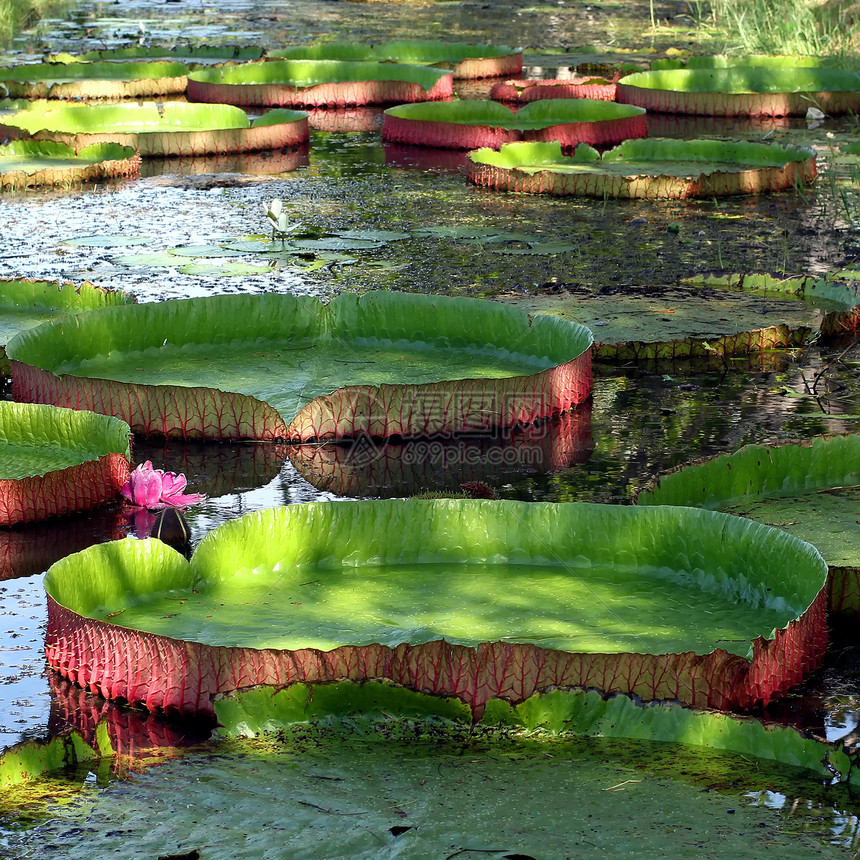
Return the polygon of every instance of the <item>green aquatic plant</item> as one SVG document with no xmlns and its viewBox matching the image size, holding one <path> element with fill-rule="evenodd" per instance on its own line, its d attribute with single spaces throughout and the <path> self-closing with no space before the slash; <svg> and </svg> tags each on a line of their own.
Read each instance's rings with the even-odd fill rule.
<svg viewBox="0 0 860 860">
<path fill-rule="evenodd" d="M 677 140 L 649 138 L 627 141 L 602 154 L 586 144 L 579 145 L 571 156 L 564 155 L 559 142 L 524 142 L 503 144 L 499 151 L 483 148 L 470 153 L 467 162 L 467 179 L 476 185 L 505 191 L 598 197 L 649 198 L 674 199 L 760 193 L 794 188 L 813 181 L 816 175 L 816 155 L 811 148 L 716 140 Z"/>
<path fill-rule="evenodd" d="M 91 509 L 116 499 L 129 474 L 130 445 L 128 425 L 118 419 L 83 411 L 1 401 L 0 406 L 0 526 L 8 526 Z"/>
<path fill-rule="evenodd" d="M 221 296 L 103 309 L 18 334 L 7 346 L 16 396 L 22 400 L 88 407 L 126 419 L 137 433 L 191 438 L 312 440 L 369 436 L 418 436 L 516 426 L 558 414 L 587 399 L 591 392 L 590 331 L 576 324 L 547 317 L 532 320 L 523 312 L 488 301 L 372 291 L 362 296 L 341 295 L 325 306 L 313 297 L 271 294 Z"/>
<path fill-rule="evenodd" d="M 746 708 L 767 700 L 798 681 L 820 660 L 828 639 L 824 614 L 826 566 L 814 548 L 779 531 L 735 517 L 689 508 L 505 502 L 468 499 L 319 503 L 269 509 L 224 524 L 201 540 L 190 561 L 158 542 L 125 541 L 97 546 L 55 564 L 46 578 L 50 620 L 46 649 L 50 665 L 78 683 L 112 697 L 184 713 L 212 714 L 213 696 L 248 686 L 384 678 L 411 688 L 463 700 L 478 719 L 491 699 L 502 697 L 515 704 L 551 687 L 583 686 L 718 708 Z"/>
</svg>

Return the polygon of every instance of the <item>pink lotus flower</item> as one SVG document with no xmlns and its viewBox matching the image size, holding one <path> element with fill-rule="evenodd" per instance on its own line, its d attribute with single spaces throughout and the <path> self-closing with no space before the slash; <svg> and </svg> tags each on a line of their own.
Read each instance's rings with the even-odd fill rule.
<svg viewBox="0 0 860 860">
<path fill-rule="evenodd" d="M 147 510 L 159 510 L 169 507 L 181 507 L 198 503 L 205 497 L 200 494 L 184 494 L 187 482 L 184 475 L 153 468 L 151 461 L 146 461 L 134 469 L 120 491 L 123 497 L 135 507 Z"/>
</svg>

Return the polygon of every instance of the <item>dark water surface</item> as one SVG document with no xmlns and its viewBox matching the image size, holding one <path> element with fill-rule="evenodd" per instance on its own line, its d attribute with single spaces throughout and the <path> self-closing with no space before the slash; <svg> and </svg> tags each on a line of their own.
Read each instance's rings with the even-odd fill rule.
<svg viewBox="0 0 860 860">
<path fill-rule="evenodd" d="M 0 195 L 0 277 L 60 278 L 131 289 L 143 301 L 234 292 L 274 291 L 328 297 L 344 290 L 395 289 L 450 295 L 553 294 L 580 291 L 607 297 L 628 290 L 674 285 L 680 277 L 713 270 L 821 273 L 852 263 L 858 252 L 856 183 L 845 165 L 826 173 L 838 145 L 858 138 L 856 119 L 831 120 L 811 130 L 804 119 L 763 123 L 656 119 L 651 133 L 667 136 L 724 135 L 815 145 L 824 173 L 815 188 L 802 193 L 715 201 L 600 201 L 494 194 L 465 184 L 462 155 L 383 145 L 378 138 L 379 112 L 355 111 L 344 119 L 322 114 L 315 125 L 330 127 L 335 119 L 352 122 L 359 132 L 313 130 L 309 149 L 282 164 L 265 159 L 254 165 L 224 158 L 147 163 L 142 179 L 80 190 L 38 191 Z M 751 442 L 803 439 L 817 434 L 856 430 L 860 410 L 859 350 L 848 342 L 727 361 L 597 364 L 593 402 L 555 421 L 489 438 L 327 446 L 219 445 L 135 440 L 135 460 L 186 473 L 191 489 L 209 496 L 187 514 L 191 546 L 218 524 L 262 507 L 326 499 L 389 497 L 455 489 L 464 481 L 484 480 L 506 499 L 626 503 L 658 471 Z M 657 18 L 678 25 L 648 36 L 649 3 L 609 2 L 598 4 L 316 2 L 248 3 L 227 1 L 210 8 L 185 0 L 156 5 L 126 0 L 118 4 L 76 3 L 64 19 L 44 21 L 12 45 L 6 59 L 33 61 L 45 50 L 82 50 L 136 43 L 223 42 L 278 47 L 321 39 L 443 38 L 524 45 L 530 75 L 553 78 L 592 56 L 643 60 L 668 47 L 689 45 L 679 4 L 655 4 Z M 116 509 L 0 533 L 0 661 L 0 746 L 78 725 L 87 708 L 116 716 L 117 708 L 50 683 L 43 667 L 44 569 L 67 553 L 135 531 Z M 412 236 L 351 262 L 305 272 L 281 260 L 268 272 L 251 276 L 193 275 L 174 265 L 129 264 L 124 255 L 163 252 L 181 245 L 217 244 L 266 232 L 260 203 L 282 197 L 298 219 L 321 230 L 382 228 L 408 231 Z M 836 739 L 856 732 L 860 718 L 856 637 L 840 630 L 825 666 L 799 693 L 769 708 L 767 714 Z M 820 817 L 824 843 L 856 852 L 857 803 L 850 797 L 809 796 L 808 782 L 787 780 L 777 791 L 763 785 L 738 794 L 738 803 L 754 803 L 790 816 L 800 803 Z M 525 232 L 574 249 L 555 255 L 508 255 L 487 246 L 414 231 L 465 226 L 504 232 Z M 144 246 L 94 247 L 63 244 L 78 235 L 145 237 Z M 463 87 L 464 97 L 482 97 L 484 84 Z"/>
</svg>

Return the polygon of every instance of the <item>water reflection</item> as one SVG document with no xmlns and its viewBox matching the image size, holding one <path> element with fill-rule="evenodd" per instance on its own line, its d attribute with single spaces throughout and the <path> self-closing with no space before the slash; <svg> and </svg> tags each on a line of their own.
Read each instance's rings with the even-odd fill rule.
<svg viewBox="0 0 860 860">
<path fill-rule="evenodd" d="M 555 419 L 490 435 L 481 434 L 403 441 L 376 441 L 363 437 L 346 444 L 307 445 L 291 447 L 289 457 L 301 475 L 318 489 L 343 496 L 383 498 L 409 496 L 431 491 L 458 491 L 464 482 L 481 482 L 497 487 L 520 481 L 524 476 L 569 468 L 587 461 L 594 447 L 591 429 L 591 401 Z"/>
</svg>

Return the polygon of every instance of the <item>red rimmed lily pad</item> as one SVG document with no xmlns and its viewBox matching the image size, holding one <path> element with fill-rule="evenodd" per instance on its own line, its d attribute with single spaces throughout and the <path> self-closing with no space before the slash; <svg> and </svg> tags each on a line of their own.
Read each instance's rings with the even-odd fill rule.
<svg viewBox="0 0 860 860">
<path fill-rule="evenodd" d="M 252 121 L 242 109 L 228 105 L 196 105 L 177 102 L 161 104 L 150 103 L 107 105 L 52 105 L 44 103 L 33 109 L 0 116 L 0 129 L 9 135 L 56 141 L 78 149 L 109 141 L 133 147 L 144 157 L 220 154 L 292 147 L 306 142 L 310 136 L 305 112 L 275 109 Z"/>
<path fill-rule="evenodd" d="M 495 100 L 509 103 L 524 104 L 539 100 L 550 99 L 585 99 L 607 101 L 616 101 L 616 81 L 590 75 L 565 79 L 523 80 L 509 80 L 494 84 L 490 92 L 490 97 Z"/>
<path fill-rule="evenodd" d="M 216 439 L 235 438 L 308 440 L 357 436 L 419 436 L 516 425 L 561 413 L 591 395 L 590 332 L 582 326 L 547 317 L 531 320 L 525 313 L 490 302 L 382 292 L 359 297 L 343 295 L 324 306 L 315 298 L 283 295 L 233 295 L 104 309 L 77 316 L 73 322 L 50 323 L 17 335 L 7 346 L 17 399 L 83 407 L 124 418 L 138 433 Z"/>
<path fill-rule="evenodd" d="M 42 99 L 95 99 L 148 98 L 156 96 L 182 94 L 186 90 L 188 67 L 181 63 L 169 62 L 74 62 L 19 65 L 0 69 L 0 83 L 9 98 Z"/>
<path fill-rule="evenodd" d="M 300 46 L 272 52 L 270 56 L 276 56 L 297 60 L 336 60 L 389 62 L 410 64 L 429 65 L 452 70 L 454 78 L 459 80 L 498 77 L 520 73 L 522 69 L 522 50 L 504 46 L 423 40 L 392 40 L 376 46 L 347 42 L 328 42 L 307 46 Z"/>
<path fill-rule="evenodd" d="M 648 130 L 644 110 L 609 102 L 580 99 L 558 99 L 529 103 L 516 112 L 494 101 L 454 101 L 403 105 L 387 109 L 384 113 L 382 135 L 385 140 L 440 148 L 475 149 L 483 146 L 494 148 L 513 141 L 560 141 L 563 150 L 569 150 L 583 142 L 594 145 L 610 145 L 632 138 L 646 137 Z"/>
<path fill-rule="evenodd" d="M 285 60 L 244 64 L 194 72 L 189 75 L 187 95 L 190 101 L 263 106 L 344 107 L 358 105 L 402 103 L 450 98 L 453 92 L 452 73 L 426 67 L 393 63 L 357 62 L 322 60 Z"/>
<path fill-rule="evenodd" d="M 81 686 L 154 709 L 211 714 L 214 695 L 256 685 L 383 679 L 468 703 L 478 717 L 492 697 L 517 703 L 553 686 L 582 686 L 717 708 L 748 708 L 791 686 L 818 664 L 826 647 L 825 596 L 826 565 L 814 548 L 778 530 L 714 512 L 682 508 L 448 500 L 299 504 L 258 512 L 218 527 L 201 541 L 190 561 L 155 541 L 121 541 L 94 547 L 55 563 L 46 577 L 49 619 L 45 645 L 50 665 Z"/>
<path fill-rule="evenodd" d="M 191 68 L 226 62 L 244 62 L 262 59 L 265 52 L 262 48 L 254 46 L 222 45 L 180 45 L 173 47 L 136 45 L 128 47 L 110 48 L 88 51 L 82 54 L 63 53 L 51 55 L 48 59 L 53 63 L 95 62 L 97 61 L 180 62 Z"/>
<path fill-rule="evenodd" d="M 860 478 L 860 434 L 849 434 L 844 436 L 818 437 L 807 442 L 770 445 L 748 445 L 731 454 L 725 454 L 660 475 L 653 484 L 638 493 L 638 505 L 688 505 L 722 510 L 778 527 L 815 545 L 830 567 L 829 593 L 831 610 L 860 612 L 860 532 L 857 527 Z"/>
<path fill-rule="evenodd" d="M 114 143 L 91 145 L 78 151 L 62 143 L 49 141 L 17 140 L 0 147 L 0 190 L 23 189 L 46 185 L 70 185 L 119 177 L 133 177 L 139 174 L 140 158 L 133 148 Z"/>
<path fill-rule="evenodd" d="M 640 72 L 625 77 L 617 83 L 617 101 L 634 104 L 655 112 L 727 116 L 745 115 L 764 116 L 805 115 L 810 104 L 832 115 L 860 111 L 860 71 L 840 69 L 829 66 L 811 67 L 771 68 L 759 66 L 732 66 L 725 68 L 694 68 Z"/>
<path fill-rule="evenodd" d="M 120 420 L 91 412 L 0 401 L 0 525 L 7 526 L 64 515 L 94 508 L 118 498 L 119 491 L 129 474 L 129 427 Z"/>
<path fill-rule="evenodd" d="M 499 152 L 485 147 L 470 154 L 467 163 L 467 179 L 477 185 L 504 191 L 602 197 L 678 199 L 701 196 L 707 197 L 783 190 L 813 181 L 816 175 L 816 158 L 813 150 L 801 147 L 709 140 L 644 139 L 627 141 L 602 155 L 588 145 L 579 146 L 572 156 L 565 156 L 558 142 L 523 142 L 504 144 Z"/>
</svg>

